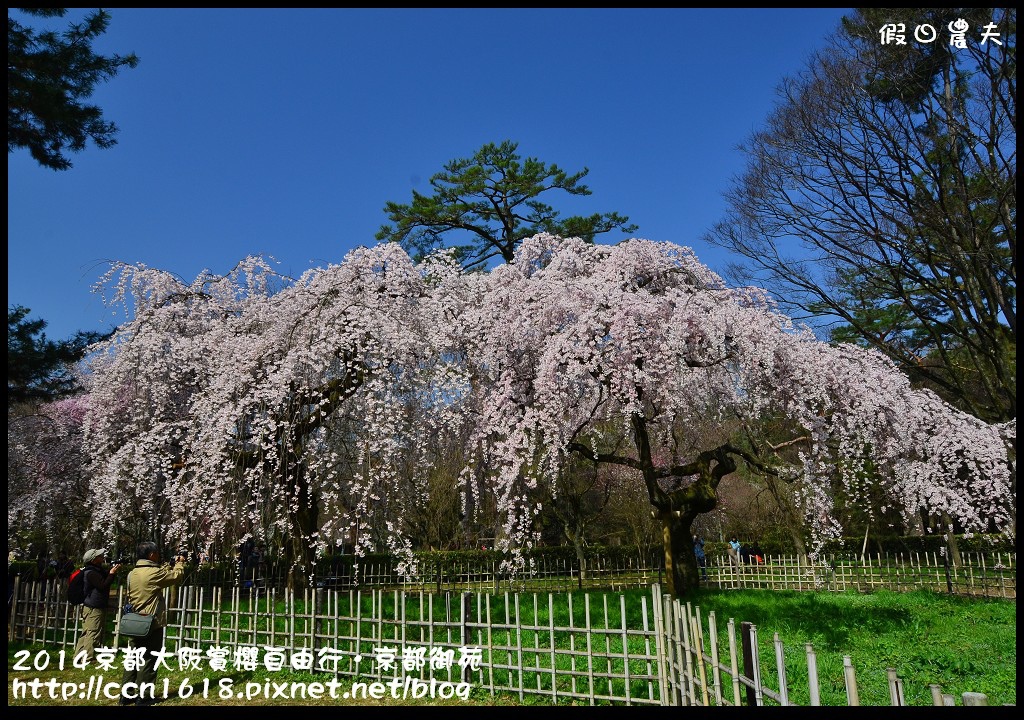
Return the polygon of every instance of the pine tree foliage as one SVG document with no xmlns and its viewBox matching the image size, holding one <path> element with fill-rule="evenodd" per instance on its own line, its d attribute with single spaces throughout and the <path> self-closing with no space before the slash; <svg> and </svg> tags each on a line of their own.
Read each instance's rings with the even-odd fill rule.
<svg viewBox="0 0 1024 720">
<path fill-rule="evenodd" d="M 8 10 L 8 153 L 25 147 L 41 166 L 55 170 L 67 170 L 73 166 L 66 153 L 83 151 L 89 139 L 100 148 L 108 148 L 116 144 L 117 125 L 104 118 L 100 107 L 86 102 L 92 95 L 97 84 L 113 78 L 124 66 L 135 68 L 140 60 L 135 54 L 104 56 L 93 51 L 93 42 L 107 30 L 111 16 L 104 9 L 89 13 L 81 23 L 74 23 L 64 32 L 38 31 L 17 21 Z M 63 17 L 68 10 L 57 8 L 19 8 L 22 13 L 44 18 Z"/>
</svg>

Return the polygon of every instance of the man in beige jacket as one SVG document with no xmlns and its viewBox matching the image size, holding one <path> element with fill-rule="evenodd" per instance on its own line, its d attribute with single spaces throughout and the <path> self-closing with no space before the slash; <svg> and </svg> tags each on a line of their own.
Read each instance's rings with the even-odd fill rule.
<svg viewBox="0 0 1024 720">
<path fill-rule="evenodd" d="M 137 561 L 127 578 L 126 599 L 136 613 L 155 616 L 150 633 L 146 637 L 128 638 L 134 648 L 145 648 L 143 662 L 137 665 L 128 662 L 122 681 L 121 705 L 152 705 L 155 701 L 155 689 L 157 673 L 153 653 L 163 649 L 164 629 L 167 623 L 167 610 L 163 590 L 173 585 L 179 584 L 185 572 L 185 557 L 177 556 L 173 565 L 160 562 L 160 555 L 156 543 L 145 541 L 138 544 Z"/>
</svg>

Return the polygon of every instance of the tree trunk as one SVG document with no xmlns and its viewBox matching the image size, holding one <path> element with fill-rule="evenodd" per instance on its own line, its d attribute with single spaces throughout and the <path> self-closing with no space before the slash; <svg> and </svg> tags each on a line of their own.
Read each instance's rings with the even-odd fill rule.
<svg viewBox="0 0 1024 720">
<path fill-rule="evenodd" d="M 690 530 L 697 513 L 692 511 L 659 512 L 659 519 L 661 523 L 665 558 L 666 582 L 667 591 L 673 598 L 681 598 L 700 587 L 700 575 Z"/>
<path fill-rule="evenodd" d="M 945 537 L 950 555 L 950 560 L 954 568 L 960 568 L 962 565 L 962 558 L 959 551 L 958 543 L 953 525 L 952 520 L 948 514 L 944 512 L 942 516 L 944 525 Z"/>
<path fill-rule="evenodd" d="M 309 509 L 300 508 L 297 512 L 292 513 L 292 524 L 295 529 L 291 538 L 291 543 L 287 546 L 290 550 L 288 559 L 290 563 L 287 582 L 288 589 L 295 590 L 307 587 L 309 578 L 315 569 L 315 553 L 307 540 L 316 529 L 317 525 L 317 513 L 315 508 Z"/>
<path fill-rule="evenodd" d="M 806 548 L 802 533 L 803 527 L 796 515 L 792 506 L 784 497 L 778 481 L 769 474 L 763 474 L 764 480 L 775 502 L 780 514 L 781 521 L 794 544 L 796 553 L 804 564 L 808 563 Z"/>
<path fill-rule="evenodd" d="M 291 523 L 291 542 L 285 547 L 290 550 L 289 555 L 290 566 L 288 574 L 287 585 L 289 589 L 294 590 L 307 587 L 309 579 L 315 571 L 315 554 L 310 541 L 319 528 L 319 499 L 310 490 L 304 473 L 300 471 L 295 479 L 295 509 L 289 512 Z"/>
<path fill-rule="evenodd" d="M 582 533 L 577 532 L 572 535 L 572 540 L 579 565 L 580 578 L 581 582 L 587 578 L 587 562 L 582 537 Z"/>
<path fill-rule="evenodd" d="M 599 462 L 609 462 L 632 467 L 642 473 L 654 516 L 661 525 L 664 550 L 667 588 L 670 595 L 679 599 L 700 587 L 700 578 L 691 531 L 692 524 L 698 514 L 713 511 L 717 504 L 717 487 L 724 476 L 736 470 L 736 461 L 730 454 L 737 451 L 728 443 L 713 450 L 701 452 L 693 462 L 682 465 L 660 468 L 653 462 L 645 417 L 636 413 L 632 419 L 638 458 L 634 459 L 603 453 L 594 453 L 591 447 L 574 443 L 569 447 L 575 452 Z M 688 485 L 667 493 L 660 485 L 660 478 L 671 477 L 681 478 L 694 475 L 698 478 Z"/>
</svg>

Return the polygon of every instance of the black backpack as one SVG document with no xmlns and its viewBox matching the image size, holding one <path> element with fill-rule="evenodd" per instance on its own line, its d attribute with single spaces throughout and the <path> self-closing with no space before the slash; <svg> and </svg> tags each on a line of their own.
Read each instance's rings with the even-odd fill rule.
<svg viewBox="0 0 1024 720">
<path fill-rule="evenodd" d="M 85 588 L 85 568 L 77 568 L 72 573 L 68 581 L 67 598 L 68 602 L 73 605 L 80 605 L 84 603 L 86 595 Z"/>
</svg>

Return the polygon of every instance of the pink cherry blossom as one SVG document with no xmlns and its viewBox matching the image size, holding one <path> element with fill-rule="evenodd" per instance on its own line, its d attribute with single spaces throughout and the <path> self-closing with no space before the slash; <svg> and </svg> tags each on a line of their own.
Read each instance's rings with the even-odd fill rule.
<svg viewBox="0 0 1024 720">
<path fill-rule="evenodd" d="M 141 517 L 168 538 L 206 542 L 242 531 L 265 534 L 277 531 L 307 550 L 304 562 L 346 538 L 354 538 L 359 552 L 385 549 L 401 557 L 405 572 L 417 569 L 402 522 L 410 498 L 402 477 L 408 467 L 429 470 L 431 438 L 463 442 L 466 462 L 459 477 L 465 511 L 480 507 L 483 494 L 493 494 L 502 523 L 496 541 L 511 574 L 528 567 L 519 551 L 533 541 L 539 485 L 552 486 L 572 453 L 596 458 L 641 472 L 654 510 L 684 518 L 675 500 L 702 477 L 714 484 L 738 462 L 751 462 L 795 483 L 812 538 L 818 543 L 841 532 L 830 508 L 835 481 L 853 495 L 874 482 L 909 516 L 923 510 L 948 513 L 970 530 L 1008 526 L 1016 513 L 1011 483 L 1016 470 L 1008 446 L 1016 428 L 991 426 L 952 408 L 929 391 L 915 390 L 890 361 L 872 350 L 825 344 L 778 312 L 767 294 L 756 288 L 730 288 L 685 246 L 635 239 L 611 247 L 542 234 L 522 242 L 514 261 L 484 273 L 464 273 L 448 255 L 437 254 L 416 265 L 396 243 L 356 249 L 336 265 L 310 270 L 295 281 L 275 275 L 270 262 L 251 257 L 222 278 L 205 272 L 191 283 L 143 266 L 116 265 L 100 285 L 111 301 L 125 304 L 133 317 L 91 357 L 86 377 L 89 391 L 81 445 L 90 479 L 94 529 L 111 528 L 127 514 Z M 728 442 L 679 444 L 677 428 L 737 424 L 754 427 L 768 418 L 784 418 L 797 430 L 798 454 L 760 452 Z M 633 444 L 608 451 L 610 433 Z"/>
</svg>

